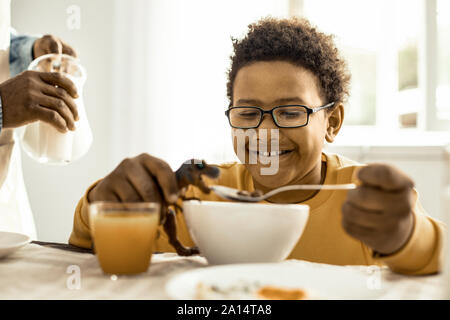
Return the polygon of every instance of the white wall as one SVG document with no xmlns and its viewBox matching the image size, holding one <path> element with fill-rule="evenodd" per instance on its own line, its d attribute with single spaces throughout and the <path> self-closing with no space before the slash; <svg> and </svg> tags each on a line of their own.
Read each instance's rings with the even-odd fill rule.
<svg viewBox="0 0 450 320">
<path fill-rule="evenodd" d="M 12 25 L 21 33 L 28 33 L 53 34 L 65 40 L 76 48 L 82 63 L 89 73 L 85 87 L 84 96 L 88 117 L 93 131 L 94 141 L 89 153 L 79 161 L 64 167 L 58 167 L 42 165 L 29 158 L 26 154 L 22 153 L 22 158 L 25 182 L 37 229 L 38 239 L 44 241 L 66 242 L 72 229 L 73 215 L 76 204 L 89 184 L 103 176 L 113 168 L 109 160 L 110 145 L 109 110 L 111 103 L 111 73 L 113 40 L 112 27 L 114 10 L 112 1 L 104 0 L 41 0 L 37 1 L 23 0 L 13 0 L 11 4 L 11 11 Z M 81 28 L 77 30 L 69 30 L 66 24 L 67 15 L 66 10 L 72 4 L 78 5 L 81 10 Z"/>
<path fill-rule="evenodd" d="M 113 139 L 118 142 L 113 147 L 113 158 L 116 163 L 126 156 L 134 155 L 144 151 L 165 160 L 175 169 L 184 161 L 193 157 L 206 159 L 213 163 L 235 160 L 231 142 L 231 131 L 224 113 L 229 103 L 226 94 L 227 70 L 230 64 L 229 56 L 232 52 L 231 36 L 240 37 L 246 32 L 248 24 L 270 14 L 276 16 L 286 16 L 288 12 L 288 1 L 260 0 L 215 0 L 116 0 L 116 12 L 120 12 L 115 23 L 117 74 L 114 78 L 113 123 L 121 123 L 112 133 Z"/>
</svg>

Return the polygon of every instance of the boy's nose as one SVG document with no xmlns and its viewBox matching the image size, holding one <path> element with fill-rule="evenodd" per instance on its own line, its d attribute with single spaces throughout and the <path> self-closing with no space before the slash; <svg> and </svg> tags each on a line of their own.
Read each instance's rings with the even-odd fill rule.
<svg viewBox="0 0 450 320">
<path fill-rule="evenodd" d="M 273 129 L 278 128 L 276 124 L 275 124 L 273 119 L 271 115 L 269 114 L 264 114 L 263 117 L 263 119 L 258 129 Z"/>
<path fill-rule="evenodd" d="M 277 135 L 276 137 L 272 137 L 272 130 L 275 129 L 279 132 L 279 130 L 278 126 L 274 123 L 273 119 L 270 114 L 265 114 L 263 120 L 260 125 L 256 130 L 256 137 L 255 137 L 258 141 L 262 141 L 269 142 L 273 139 L 279 140 L 279 136 Z"/>
</svg>

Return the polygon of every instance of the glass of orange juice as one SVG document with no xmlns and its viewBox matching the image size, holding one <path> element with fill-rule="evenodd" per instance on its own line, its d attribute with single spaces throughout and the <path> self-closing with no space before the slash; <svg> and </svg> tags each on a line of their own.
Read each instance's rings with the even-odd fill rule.
<svg viewBox="0 0 450 320">
<path fill-rule="evenodd" d="M 104 272 L 108 274 L 134 274 L 146 272 L 150 264 L 155 237 L 159 222 L 160 205 L 156 203 L 145 202 L 127 203 L 99 202 L 94 202 L 89 205 L 90 217 L 90 225 L 94 243 L 95 250 L 101 267 Z"/>
</svg>

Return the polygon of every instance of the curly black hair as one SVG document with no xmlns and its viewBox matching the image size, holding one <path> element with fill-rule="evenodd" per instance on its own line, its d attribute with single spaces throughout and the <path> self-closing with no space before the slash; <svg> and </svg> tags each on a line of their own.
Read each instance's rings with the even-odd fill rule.
<svg viewBox="0 0 450 320">
<path fill-rule="evenodd" d="M 245 37 L 239 40 L 232 37 L 234 52 L 230 57 L 231 61 L 231 66 L 228 71 L 227 94 L 231 106 L 233 99 L 233 89 L 234 81 L 239 70 L 243 67 L 258 61 L 273 61 L 277 60 L 286 61 L 309 70 L 317 76 L 321 89 L 321 97 L 327 102 L 345 102 L 349 94 L 350 78 L 346 62 L 340 55 L 333 41 L 333 35 L 328 35 L 318 31 L 308 20 L 301 18 L 278 19 L 271 17 L 266 17 L 248 26 L 248 31 Z"/>
</svg>

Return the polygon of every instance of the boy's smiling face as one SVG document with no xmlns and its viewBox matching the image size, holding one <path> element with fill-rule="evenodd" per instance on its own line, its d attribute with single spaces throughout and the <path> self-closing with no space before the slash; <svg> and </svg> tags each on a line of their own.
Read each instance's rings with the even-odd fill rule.
<svg viewBox="0 0 450 320">
<path fill-rule="evenodd" d="M 295 128 L 278 128 L 270 115 L 266 114 L 260 126 L 256 129 L 256 138 L 260 139 L 261 130 L 265 129 L 270 140 L 270 129 L 279 129 L 279 149 L 283 154 L 279 154 L 279 168 L 277 173 L 273 175 L 261 175 L 261 167 L 270 167 L 270 164 L 250 164 L 246 160 L 245 165 L 253 177 L 255 188 L 266 190 L 289 184 L 320 183 L 321 171 L 321 153 L 325 138 L 331 142 L 342 124 L 343 109 L 340 103 L 335 110 L 339 111 L 340 120 L 332 115 L 336 111 L 330 112 L 324 110 L 311 114 L 308 125 L 303 127 Z M 259 106 L 265 110 L 269 110 L 276 106 L 282 105 L 297 104 L 315 108 L 330 102 L 322 99 L 318 79 L 313 73 L 306 69 L 284 61 L 263 61 L 253 63 L 240 69 L 236 76 L 233 87 L 233 106 Z M 249 154 L 258 150 L 249 150 L 251 145 L 247 140 L 246 145 L 246 159 L 249 159 Z M 236 138 L 233 142 L 235 152 L 237 153 L 237 143 Z M 267 145 L 267 151 L 270 151 L 270 142 Z"/>
</svg>

